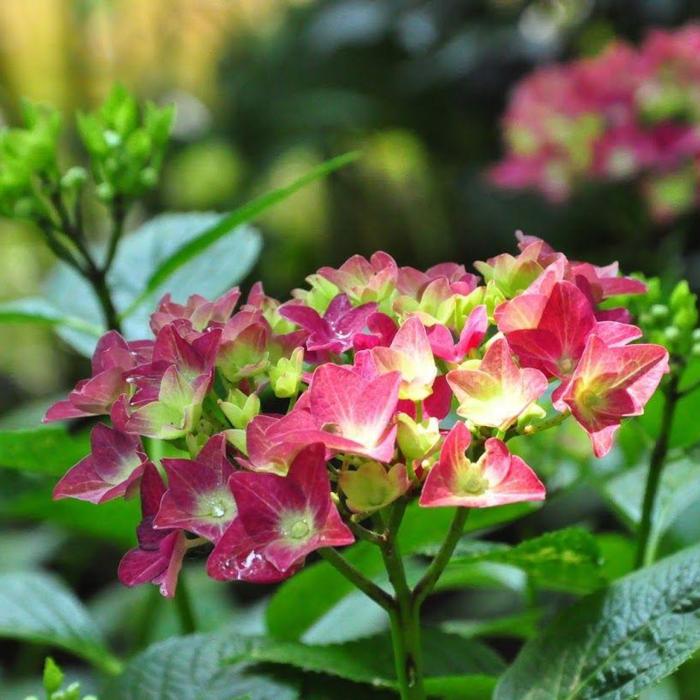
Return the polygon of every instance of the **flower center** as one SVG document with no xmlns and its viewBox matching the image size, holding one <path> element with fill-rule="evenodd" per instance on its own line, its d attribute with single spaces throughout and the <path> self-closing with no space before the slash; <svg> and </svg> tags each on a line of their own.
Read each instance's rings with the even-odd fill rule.
<svg viewBox="0 0 700 700">
<path fill-rule="evenodd" d="M 300 539 L 305 538 L 309 534 L 310 530 L 308 523 L 304 520 L 299 520 L 292 525 L 290 532 L 290 536 L 294 539 Z"/>
<path fill-rule="evenodd" d="M 460 471 L 458 477 L 458 489 L 462 494 L 473 495 L 480 495 L 484 493 L 488 490 L 489 484 L 488 480 L 483 476 L 479 468 L 470 464 L 464 466 Z"/>
<path fill-rule="evenodd" d="M 287 539 L 293 540 L 298 542 L 302 542 L 309 539 L 313 532 L 313 521 L 308 513 L 290 513 L 282 519 L 280 526 L 280 530 L 283 537 Z"/>
</svg>

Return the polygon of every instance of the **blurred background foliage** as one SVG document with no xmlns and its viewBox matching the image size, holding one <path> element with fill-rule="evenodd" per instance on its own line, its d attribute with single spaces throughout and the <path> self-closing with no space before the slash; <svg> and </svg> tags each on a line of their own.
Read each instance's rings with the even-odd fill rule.
<svg viewBox="0 0 700 700">
<path fill-rule="evenodd" d="M 587 186 L 566 204 L 554 206 L 535 194 L 500 192 L 486 182 L 482 172 L 501 155 L 499 120 L 514 82 L 539 64 L 597 52 L 616 36 L 636 41 L 652 26 L 678 26 L 700 15 L 700 0 L 3 0 L 0 4 L 0 121 L 17 124 L 22 97 L 47 102 L 63 110 L 69 128 L 73 111 L 95 107 L 117 80 L 142 98 L 178 105 L 175 132 L 159 189 L 130 217 L 132 226 L 163 210 L 226 210 L 271 188 L 288 182 L 329 157 L 357 147 L 363 154 L 358 162 L 309 187 L 267 213 L 260 222 L 266 246 L 252 278 L 261 278 L 270 294 L 283 296 L 320 264 L 336 265 L 351 254 L 386 249 L 401 263 L 424 267 L 443 260 L 470 262 L 513 248 L 516 228 L 544 238 L 571 256 L 602 263 L 618 258 L 624 270 L 669 276 L 686 275 L 696 288 L 700 283 L 700 244 L 697 212 L 662 227 L 647 218 L 632 185 Z M 79 591 L 92 593 L 92 611 L 110 635 L 135 638 L 140 631 L 119 624 L 126 606 L 154 607 L 150 590 L 126 591 L 112 585 L 118 554 L 130 541 L 135 515 L 124 511 L 111 515 L 102 507 L 107 544 L 66 547 L 69 536 L 61 527 L 0 531 L 0 566 L 9 547 L 29 567 L 48 561 Z M 0 422 L 4 428 L 34 425 L 47 402 L 86 373 L 86 363 L 48 329 L 31 325 L 1 325 L 0 330 Z M 614 527 L 612 516 L 600 516 L 601 491 L 590 487 L 623 465 L 633 465 L 649 436 L 636 426 L 624 432 L 616 459 L 590 466 L 578 432 L 560 443 L 537 446 L 561 489 L 586 476 L 586 485 L 554 501 L 547 509 L 548 527 L 595 518 L 599 528 Z M 37 232 L 15 222 L 0 222 L 0 300 L 36 295 L 54 262 Z M 477 593 L 454 604 L 455 614 L 509 607 L 512 597 L 531 594 L 521 581 L 494 596 Z M 205 625 L 217 625 L 222 588 L 194 577 Z M 94 512 L 54 503 L 51 521 L 95 533 Z M 49 496 L 45 477 L 39 490 L 13 504 L 8 527 L 22 526 Z M 691 509 L 680 526 L 669 527 L 664 540 L 667 551 L 697 539 L 696 512 Z M 42 648 L 9 648 L 13 675 L 41 668 Z M 622 574 L 631 550 L 621 534 L 602 542 Z M 159 638 L 174 630 L 170 610 L 158 608 L 151 638 Z M 13 471 L 0 474 L 0 504 L 12 501 Z M 498 577 L 493 567 L 473 576 L 474 586 L 489 588 Z M 75 133 L 69 132 L 63 147 L 67 163 L 79 158 Z M 257 632 L 260 622 L 247 608 L 240 612 L 240 626 Z M 95 237 L 102 235 L 103 211 L 89 212 Z M 618 492 L 608 489 L 604 498 L 627 517 Z M 522 535 L 540 528 L 527 518 L 519 526 Z M 684 697 L 670 685 L 665 698 Z M 61 463 L 50 470 L 54 476 L 70 465 Z"/>
</svg>

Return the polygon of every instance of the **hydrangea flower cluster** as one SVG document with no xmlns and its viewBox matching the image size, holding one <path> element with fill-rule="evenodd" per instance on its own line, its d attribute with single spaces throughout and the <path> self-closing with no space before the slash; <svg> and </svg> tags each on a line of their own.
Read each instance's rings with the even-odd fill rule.
<svg viewBox="0 0 700 700">
<path fill-rule="evenodd" d="M 668 368 L 668 353 L 663 346 L 633 342 L 642 335 L 624 308 L 606 308 L 609 296 L 644 293 L 644 283 L 619 275 L 616 263 L 605 267 L 571 261 L 539 239 L 519 234 L 519 251 L 474 264 L 481 278 L 450 262 L 423 271 L 398 265 L 390 255 L 354 256 L 337 269 L 322 267 L 285 304 L 269 297 L 257 282 L 244 301 L 236 288 L 213 302 L 196 295 L 180 305 L 166 295 L 151 318 L 152 339 L 128 341 L 112 330 L 102 337 L 93 357 L 93 374 L 47 412 L 48 422 L 84 416 L 109 416 L 111 427 L 99 422 L 92 431 L 92 453 L 67 472 L 55 488 L 55 498 L 73 497 L 96 503 L 140 493 L 143 518 L 137 530 L 138 545 L 122 559 L 118 575 L 126 585 L 154 582 L 165 596 L 173 596 L 184 555 L 193 547 L 208 546 L 207 574 L 216 579 L 270 583 L 292 576 L 313 550 L 352 544 L 358 524 L 399 499 L 417 499 L 420 506 L 478 508 L 545 499 L 545 488 L 532 468 L 508 449 L 507 440 L 551 427 L 571 415 L 590 436 L 596 456 L 607 453 L 623 417 L 639 415 Z M 167 459 L 150 458 L 141 438 L 171 442 Z"/>
<path fill-rule="evenodd" d="M 524 79 L 516 88 L 502 123 L 508 155 L 489 172 L 493 182 L 505 188 L 535 187 L 553 201 L 565 200 L 576 184 L 583 180 L 611 181 L 638 178 L 652 214 L 657 220 L 669 219 L 697 205 L 700 198 L 700 25 L 690 25 L 674 31 L 658 30 L 652 31 L 638 49 L 616 40 L 599 56 L 539 69 Z"/>
</svg>

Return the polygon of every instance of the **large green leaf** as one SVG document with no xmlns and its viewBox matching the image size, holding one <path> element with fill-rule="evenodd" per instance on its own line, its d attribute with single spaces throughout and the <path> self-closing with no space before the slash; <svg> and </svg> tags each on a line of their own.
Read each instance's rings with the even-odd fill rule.
<svg viewBox="0 0 700 700">
<path fill-rule="evenodd" d="M 335 675 L 348 680 L 377 687 L 395 687 L 396 683 L 391 639 L 387 633 L 342 644 L 309 645 L 298 642 L 279 640 L 261 640 L 251 647 L 250 654 L 254 660 L 290 665 L 306 671 Z M 479 688 L 489 684 L 483 680 L 491 678 L 490 690 L 493 688 L 493 680 L 504 670 L 503 661 L 486 646 L 468 639 L 436 630 L 423 630 L 422 647 L 426 676 L 435 678 L 460 677 L 464 687 L 470 680 Z"/>
<path fill-rule="evenodd" d="M 253 641 L 230 631 L 228 634 L 194 635 L 172 639 L 153 645 L 130 661 L 122 675 L 112 681 L 102 696 L 102 700 L 222 700 L 300 700 L 296 682 L 260 674 L 249 668 L 247 661 Z"/>
<path fill-rule="evenodd" d="M 57 529 L 44 525 L 35 528 L 22 530 L 12 529 L 0 532 L 0 551 L 2 555 L 0 559 L 0 572 L 34 569 L 51 557 L 65 540 L 65 535 Z"/>
<path fill-rule="evenodd" d="M 309 566 L 282 585 L 277 591 L 270 602 L 267 616 L 268 630 L 272 635 L 281 639 L 300 639 L 315 626 L 323 624 L 324 618 L 349 595 L 355 593 L 355 587 L 326 562 L 319 562 Z M 452 509 L 424 509 L 414 503 L 408 508 L 399 533 L 399 543 L 403 555 L 421 553 L 432 548 L 443 540 L 449 528 L 453 515 Z M 470 532 L 493 527 L 531 512 L 533 508 L 528 504 L 516 504 L 512 506 L 495 507 L 471 513 L 465 529 Z M 367 543 L 360 543 L 343 551 L 343 555 L 366 576 L 376 579 L 380 577 L 384 570 L 382 559 L 376 547 Z M 371 625 L 376 618 L 372 607 L 379 607 L 367 599 L 364 614 Z M 299 605 L 300 600 L 304 600 L 304 605 Z"/>
<path fill-rule="evenodd" d="M 655 549 L 661 537 L 673 523 L 691 504 L 700 499 L 700 481 L 697 477 L 697 465 L 693 460 L 684 458 L 666 464 L 657 494 L 652 522 L 651 547 Z M 634 531 L 640 522 L 648 465 L 643 464 L 625 472 L 607 482 L 603 488 L 603 492 L 626 524 Z"/>
<path fill-rule="evenodd" d="M 149 336 L 148 320 L 158 299 L 169 290 L 177 301 L 184 301 L 187 296 L 196 293 L 209 297 L 215 297 L 242 280 L 248 273 L 257 259 L 261 246 L 261 236 L 250 226 L 229 226 L 220 238 L 208 249 L 207 254 L 190 258 L 164 283 L 154 288 L 144 297 L 143 290 L 156 269 L 183 246 L 220 223 L 226 216 L 214 213 L 185 213 L 181 214 L 163 214 L 151 220 L 123 239 L 108 278 L 116 308 L 123 313 L 133 305 L 136 298 L 143 298 L 144 303 L 123 319 L 123 331 L 128 338 L 141 338 Z M 89 284 L 71 268 L 60 263 L 47 283 L 46 294 L 63 313 L 83 319 L 103 330 L 104 324 L 101 309 Z M 96 340 L 94 335 L 69 326 L 59 326 L 60 335 L 82 353 L 88 355 L 92 353 Z"/>
<path fill-rule="evenodd" d="M 62 476 L 66 470 L 88 454 L 90 450 L 88 433 L 84 431 L 71 434 L 63 424 L 26 430 L 0 431 L 0 467 L 8 468 L 51 476 Z"/>
<path fill-rule="evenodd" d="M 32 480 L 20 482 L 13 490 L 0 492 L 0 521 L 13 521 L 48 522 L 60 525 L 66 530 L 112 542 L 122 547 L 134 546 L 135 541 L 135 529 L 140 519 L 139 504 L 137 499 L 111 501 L 98 506 L 90 503 L 71 499 L 52 501 L 53 484 L 47 484 L 43 481 Z"/>
<path fill-rule="evenodd" d="M 19 639 L 46 644 L 64 649 L 85 659 L 107 672 L 116 672 L 121 665 L 106 648 L 99 630 L 80 601 L 54 577 L 40 572 L 12 572 L 0 574 L 0 637 Z"/>
<path fill-rule="evenodd" d="M 700 648 L 700 546 L 696 546 L 661 561 L 655 565 L 618 580 L 608 589 L 591 595 L 564 612 L 541 635 L 525 645 L 515 662 L 498 685 L 495 700 L 621 700 L 634 697 L 672 672 Z"/>
<path fill-rule="evenodd" d="M 32 323 L 52 326 L 59 325 L 68 327 L 99 338 L 102 330 L 101 325 L 92 324 L 78 317 L 67 315 L 56 308 L 46 299 L 38 297 L 31 297 L 11 301 L 0 304 L 0 323 Z"/>
<path fill-rule="evenodd" d="M 458 587 L 463 576 L 468 576 L 475 563 L 486 561 L 514 566 L 526 572 L 532 581 L 540 587 L 577 593 L 586 593 L 598 589 L 604 582 L 601 572 L 602 559 L 600 550 L 594 536 L 584 529 L 574 527 L 547 533 L 539 537 L 527 540 L 513 547 L 488 543 L 474 543 L 473 551 L 454 557 L 447 566 L 440 585 L 442 589 Z"/>
</svg>

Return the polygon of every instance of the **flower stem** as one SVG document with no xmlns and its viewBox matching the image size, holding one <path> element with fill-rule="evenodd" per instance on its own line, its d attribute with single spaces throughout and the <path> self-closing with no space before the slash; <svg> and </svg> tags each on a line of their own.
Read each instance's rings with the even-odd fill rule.
<svg viewBox="0 0 700 700">
<path fill-rule="evenodd" d="M 386 537 L 381 547 L 384 564 L 395 592 L 396 606 L 390 613 L 391 629 L 397 679 L 402 700 L 424 700 L 425 696 L 423 681 L 422 654 L 420 632 L 420 607 L 414 605 L 413 594 L 408 584 L 404 566 L 397 540 L 397 536 L 407 503 L 405 499 L 400 499 L 394 505 L 387 524 Z"/>
<path fill-rule="evenodd" d="M 669 446 L 669 441 L 676 405 L 681 395 L 678 390 L 678 386 L 680 379 L 680 372 L 672 369 L 670 378 L 663 391 L 665 398 L 659 434 L 651 454 L 642 508 L 642 514 L 638 534 L 638 542 L 635 568 L 638 569 L 649 564 L 653 561 L 655 550 L 652 535 L 652 523 L 657 494 Z"/>
<path fill-rule="evenodd" d="M 417 584 L 413 592 L 413 605 L 419 610 L 423 602 L 433 589 L 442 574 L 450 559 L 458 542 L 462 535 L 469 511 L 467 508 L 457 508 L 450 529 L 437 554 L 426 572 Z"/>
<path fill-rule="evenodd" d="M 381 588 L 368 579 L 355 567 L 343 557 L 333 548 L 325 548 L 319 550 L 320 556 L 330 564 L 367 596 L 387 611 L 391 611 L 395 606 L 395 600 Z"/>
</svg>

